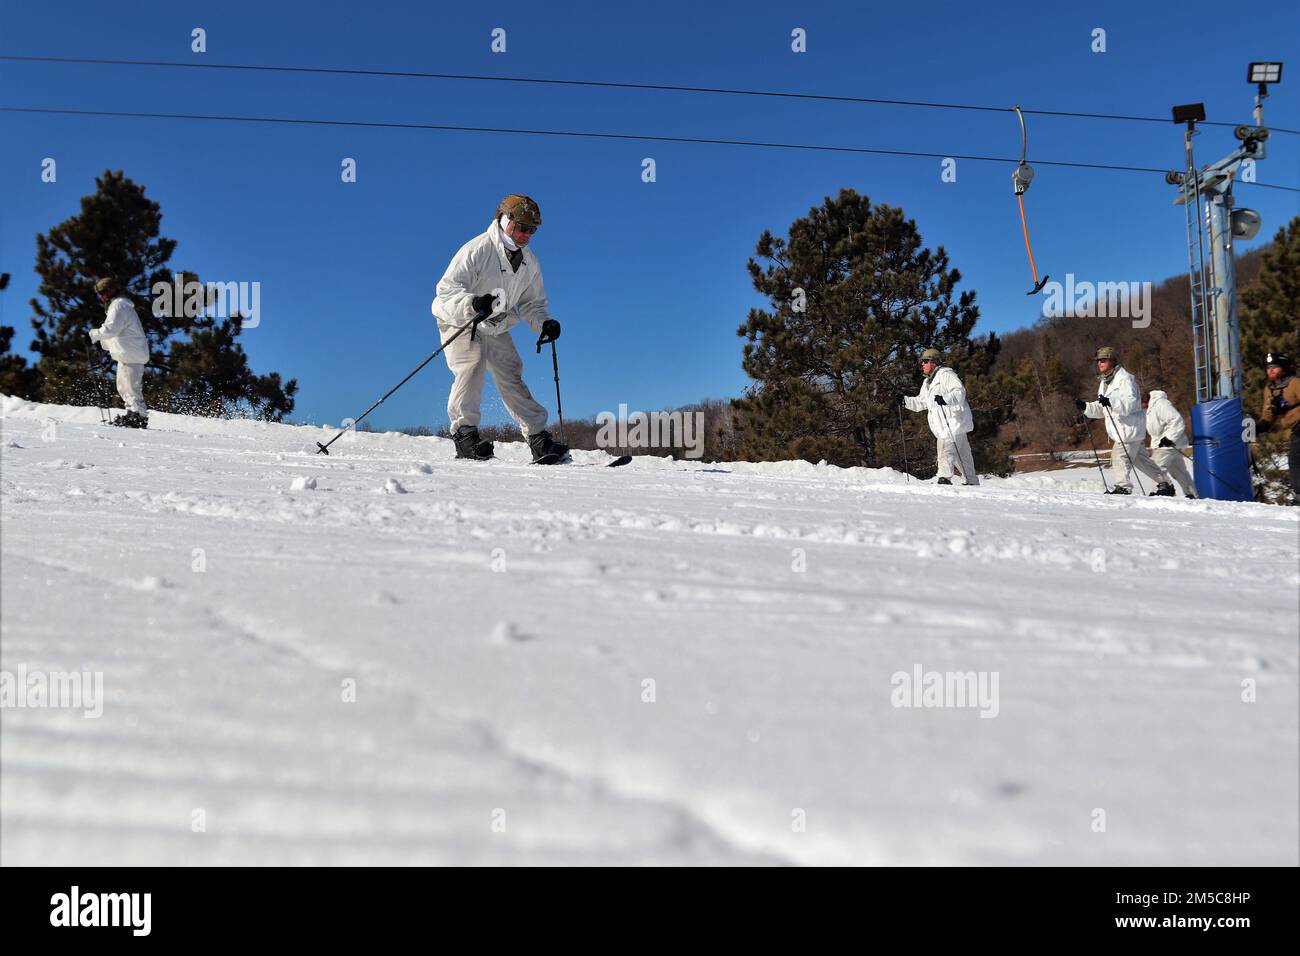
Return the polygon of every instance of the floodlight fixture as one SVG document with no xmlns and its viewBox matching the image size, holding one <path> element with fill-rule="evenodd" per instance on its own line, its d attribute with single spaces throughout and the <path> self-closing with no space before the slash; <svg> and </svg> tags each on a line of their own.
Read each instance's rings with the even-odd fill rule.
<svg viewBox="0 0 1300 956">
<path fill-rule="evenodd" d="M 1203 103 L 1175 105 L 1172 110 L 1173 122 L 1179 124 L 1187 123 L 1190 128 L 1194 128 L 1195 123 L 1207 119 Z"/>
<path fill-rule="evenodd" d="M 1283 63 L 1279 61 L 1252 61 L 1248 67 L 1248 82 L 1258 84 L 1261 88 L 1260 92 L 1265 92 L 1265 85 L 1279 83 L 1281 79 Z"/>
</svg>

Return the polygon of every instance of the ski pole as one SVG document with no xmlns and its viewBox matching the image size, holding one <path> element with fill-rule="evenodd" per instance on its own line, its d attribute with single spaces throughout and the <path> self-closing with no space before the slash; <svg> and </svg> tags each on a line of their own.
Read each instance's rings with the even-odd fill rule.
<svg viewBox="0 0 1300 956">
<path fill-rule="evenodd" d="M 99 406 L 97 389 L 96 385 L 92 382 L 92 398 L 96 403 L 95 407 L 100 415 L 101 420 L 101 424 L 108 424 L 104 410 Z M 95 360 L 89 344 L 86 344 L 86 351 L 88 366 L 88 370 L 93 376 L 98 366 Z"/>
<path fill-rule="evenodd" d="M 462 326 L 400 382 L 352 422 L 352 428 L 357 424 L 427 365 L 434 358 L 440 354 L 454 341 L 467 330 L 471 330 L 471 340 L 474 339 L 478 324 L 487 317 L 487 313 L 481 312 L 475 316 L 470 325 Z M 328 447 L 349 430 L 345 427 L 328 442 L 323 444 L 318 442 L 318 454 L 323 453 L 329 455 Z"/>
<path fill-rule="evenodd" d="M 1081 417 L 1083 417 L 1085 422 L 1085 430 L 1092 450 L 1094 455 L 1094 460 L 1097 465 L 1103 484 L 1106 493 L 1110 494 L 1110 488 L 1105 478 L 1104 469 L 1101 464 L 1100 458 L 1091 435 L 1091 428 L 1089 419 L 1081 413 Z"/>
<path fill-rule="evenodd" d="M 904 423 L 902 413 L 902 405 L 898 405 L 898 410 L 900 429 L 900 437 L 902 442 L 903 454 L 904 458 L 906 483 L 910 483 L 910 462 L 907 455 Z"/>
<path fill-rule="evenodd" d="M 959 450 L 956 444 L 954 435 L 951 429 L 951 425 L 946 413 L 947 407 L 945 399 L 945 403 L 938 406 L 941 411 L 941 416 L 944 422 L 954 454 L 958 455 L 958 463 L 961 464 Z M 963 474 L 963 478 L 969 483 L 969 477 Z"/>
<path fill-rule="evenodd" d="M 564 430 L 564 426 L 560 393 L 559 375 L 555 341 L 551 341 L 554 375 L 554 379 L 556 387 L 557 401 L 557 413 L 560 425 L 560 437 L 561 443 L 565 443 Z"/>
<path fill-rule="evenodd" d="M 906 442 L 904 418 L 902 414 L 904 404 L 898 404 L 899 429 L 902 446 L 905 468 L 905 475 L 906 483 L 910 483 L 910 462 L 906 447 Z M 903 388 L 891 377 L 887 379 L 887 384 L 894 390 L 897 395 L 903 396 Z"/>
<path fill-rule="evenodd" d="M 954 454 L 957 455 L 959 464 L 961 463 L 960 460 L 959 450 L 956 444 L 946 412 L 946 404 L 940 406 L 941 412 L 941 417 L 943 418 Z M 969 476 L 963 476 L 965 481 L 969 482 Z"/>
<path fill-rule="evenodd" d="M 1121 440 L 1118 443 L 1120 444 L 1128 463 L 1129 469 L 1137 483 L 1141 493 L 1144 497 L 1146 493 L 1140 479 L 1140 475 L 1135 467 L 1127 450 L 1127 443 Z M 1102 405 L 1103 409 L 1109 418 L 1116 435 L 1121 434 L 1108 405 Z"/>
</svg>

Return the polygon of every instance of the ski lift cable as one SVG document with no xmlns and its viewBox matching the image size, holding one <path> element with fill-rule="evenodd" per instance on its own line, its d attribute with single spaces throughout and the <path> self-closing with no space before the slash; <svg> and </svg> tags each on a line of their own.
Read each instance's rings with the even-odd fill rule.
<svg viewBox="0 0 1300 956">
<path fill-rule="evenodd" d="M 24 55 L 0 55 L 0 61 L 211 70 L 450 80 L 615 89 L 779 98 L 815 101 L 985 112 L 1009 112 L 1007 107 L 976 104 L 968 104 L 722 87 L 706 87 L 669 84 L 447 73 L 438 72 L 243 64 Z M 1024 109 L 1026 114 L 1071 118 L 1168 124 L 1168 118 L 1150 116 L 1042 109 Z M 1218 121 L 1203 121 L 1200 125 L 1235 128 L 1238 123 Z M 1270 126 L 1271 132 L 1300 135 L 1300 130 Z"/>
<path fill-rule="evenodd" d="M 497 127 L 478 127 L 443 124 L 323 119 L 295 117 L 268 117 L 214 114 L 199 114 L 68 109 L 60 108 L 0 106 L 0 112 L 33 114 L 276 124 L 355 128 L 397 129 L 541 136 L 732 146 L 960 160 L 1003 163 L 1017 162 L 1007 157 L 908 150 L 693 137 L 572 130 L 549 130 Z M 1038 159 L 1039 165 L 1071 168 L 1165 174 L 1165 168 Z M 1300 193 L 1300 187 L 1256 182 L 1249 185 Z"/>
</svg>

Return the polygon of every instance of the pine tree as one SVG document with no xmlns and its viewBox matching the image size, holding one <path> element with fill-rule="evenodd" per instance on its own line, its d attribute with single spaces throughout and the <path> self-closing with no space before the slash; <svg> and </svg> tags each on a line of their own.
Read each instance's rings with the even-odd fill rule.
<svg viewBox="0 0 1300 956">
<path fill-rule="evenodd" d="M 26 357 L 15 354 L 9 354 L 15 329 L 9 326 L 0 326 L 0 394 L 11 395 L 31 400 L 40 393 L 40 377 L 36 370 L 30 366 Z"/>
<path fill-rule="evenodd" d="M 243 416 L 279 421 L 292 410 L 297 386 L 296 379 L 282 385 L 278 372 L 263 376 L 253 375 L 242 346 L 235 340 L 243 328 L 239 315 L 218 320 L 208 317 L 198 319 L 188 341 L 176 342 L 171 346 L 168 373 L 161 377 L 153 393 L 160 407 L 179 413 L 219 417 Z"/>
<path fill-rule="evenodd" d="M 875 205 L 849 188 L 791 224 L 787 239 L 764 231 L 747 266 L 755 289 L 770 299 L 770 309 L 752 309 L 737 334 L 747 339 L 742 368 L 756 382 L 736 404 L 742 430 L 741 452 L 746 458 L 826 460 L 839 465 L 902 466 L 898 411 L 891 398 L 901 391 L 915 392 L 921 378 L 916 355 L 927 346 L 939 348 L 954 366 L 979 354 L 969 336 L 979 315 L 973 292 L 954 292 L 960 276 L 941 245 L 936 252 L 924 247 L 916 224 L 895 207 Z M 914 468 L 919 455 L 908 442 Z M 918 425 L 907 421 L 909 440 Z"/>
<path fill-rule="evenodd" d="M 1300 273 L 1300 217 L 1295 217 L 1277 233 L 1272 244 L 1265 252 L 1257 281 L 1241 294 L 1242 306 L 1240 317 L 1244 374 L 1244 409 L 1247 415 L 1259 416 L 1266 392 L 1264 358 L 1270 352 L 1285 352 L 1294 360 L 1300 359 Z M 1283 466 L 1289 434 L 1279 430 L 1260 436 L 1255 455 L 1257 466 L 1264 481 L 1262 491 L 1265 500 L 1280 503 L 1287 500 L 1288 477 Z"/>
<path fill-rule="evenodd" d="M 1284 352 L 1294 359 L 1300 358 L 1300 282 L 1300 215 L 1279 230 L 1270 247 L 1265 250 L 1257 281 L 1241 293 L 1240 325 L 1242 341 L 1242 356 L 1248 412 L 1258 412 L 1258 405 L 1252 408 L 1252 396 L 1258 398 L 1265 378 L 1264 359 L 1268 352 Z"/>
<path fill-rule="evenodd" d="M 20 380 L 32 399 L 60 403 L 108 405 L 117 398 L 110 381 L 112 362 L 100 347 L 91 345 L 87 332 L 103 323 L 106 311 L 94 292 L 94 281 L 102 276 L 117 279 L 122 293 L 132 301 L 150 344 L 151 359 L 146 368 L 144 390 L 149 405 L 194 414 L 250 414 L 277 421 L 292 410 L 297 386 L 293 379 L 283 385 L 277 373 L 256 377 L 249 368 L 244 350 L 234 341 L 243 328 L 239 318 L 189 314 L 185 308 L 153 308 L 150 300 L 155 284 L 172 285 L 174 276 L 167 264 L 177 244 L 160 233 L 162 214 L 158 203 L 146 197 L 144 188 L 119 172 L 108 171 L 96 179 L 96 192 L 81 199 L 81 212 L 36 237 L 40 298 L 31 299 L 36 337 L 30 346 L 41 356 L 38 365 Z M 17 355 L 0 367 L 18 378 Z M 186 280 L 198 281 L 194 273 L 185 273 Z"/>
<path fill-rule="evenodd" d="M 121 283 L 122 292 L 133 300 L 155 355 L 168 337 L 187 330 L 185 316 L 157 319 L 148 308 L 149 291 L 155 281 L 171 282 L 172 274 L 165 266 L 177 243 L 160 235 L 161 212 L 158 204 L 146 198 L 144 189 L 119 172 L 107 171 L 96 179 L 96 193 L 81 198 L 81 212 L 37 237 L 36 271 L 40 276 L 39 297 L 31 300 L 36 337 L 30 347 L 41 355 L 38 366 L 42 381 L 42 400 L 54 402 L 75 402 L 87 400 L 88 364 L 104 362 L 103 350 L 88 351 L 88 331 L 104 321 L 104 308 L 92 288 L 97 277 L 113 277 Z"/>
</svg>

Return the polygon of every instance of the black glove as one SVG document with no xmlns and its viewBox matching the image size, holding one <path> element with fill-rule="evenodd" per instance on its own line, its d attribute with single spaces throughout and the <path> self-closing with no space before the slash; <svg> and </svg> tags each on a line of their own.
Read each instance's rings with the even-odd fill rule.
<svg viewBox="0 0 1300 956">
<path fill-rule="evenodd" d="M 941 406 L 945 406 L 946 402 L 942 395 L 935 395 L 934 400 L 935 404 Z"/>
<path fill-rule="evenodd" d="M 559 338 L 561 333 L 561 327 L 559 322 L 553 319 L 548 319 L 543 322 L 540 336 L 537 344 L 540 345 L 553 342 Z"/>
<path fill-rule="evenodd" d="M 1097 400 L 1099 404 L 1105 407 L 1111 407 L 1111 403 L 1107 397 L 1103 395 L 1099 395 Z"/>
<path fill-rule="evenodd" d="M 1257 434 L 1267 433 L 1272 430 L 1273 424 L 1272 422 L 1265 420 L 1260 420 L 1256 422 L 1255 430 Z"/>
<path fill-rule="evenodd" d="M 492 293 L 486 293 L 472 298 L 471 304 L 478 315 L 489 315 L 493 314 L 496 296 Z"/>
<path fill-rule="evenodd" d="M 894 396 L 894 402 L 900 407 L 906 407 L 906 396 L 901 393 L 899 393 Z"/>
<path fill-rule="evenodd" d="M 1076 408 L 1081 412 L 1085 412 L 1087 403 L 1081 398 L 1076 398 L 1074 401 Z"/>
<path fill-rule="evenodd" d="M 1270 402 L 1271 407 L 1274 413 L 1283 413 L 1285 409 L 1284 402 L 1282 396 L 1278 395 L 1273 397 Z"/>
<path fill-rule="evenodd" d="M 1162 447 L 1174 448 L 1174 443 L 1167 437 L 1162 437 L 1158 443 L 1158 447 Z"/>
</svg>

